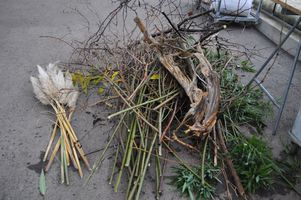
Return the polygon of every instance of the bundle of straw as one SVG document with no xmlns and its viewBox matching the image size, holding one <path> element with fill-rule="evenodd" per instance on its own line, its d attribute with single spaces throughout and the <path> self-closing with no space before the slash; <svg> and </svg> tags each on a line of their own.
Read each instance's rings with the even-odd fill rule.
<svg viewBox="0 0 301 200">
<path fill-rule="evenodd" d="M 58 68 L 56 64 L 51 63 L 44 69 L 38 65 L 38 77 L 30 77 L 31 81 L 36 98 L 44 105 L 51 105 L 51 106 L 55 112 L 57 118 L 48 144 L 46 150 L 43 160 L 45 162 L 49 154 L 50 149 L 55 139 L 58 129 L 60 129 L 60 135 L 47 164 L 45 170 L 47 172 L 60 148 L 61 176 L 61 183 L 69 184 L 68 171 L 68 167 L 71 161 L 74 167 L 78 170 L 80 177 L 83 177 L 83 172 L 79 160 L 79 155 L 89 170 L 91 169 L 89 163 L 73 129 L 70 122 L 73 111 L 74 112 L 79 94 L 78 89 L 73 84 L 71 75 L 68 71 L 64 73 L 63 71 Z M 68 110 L 68 116 L 66 111 L 66 110 Z"/>
</svg>

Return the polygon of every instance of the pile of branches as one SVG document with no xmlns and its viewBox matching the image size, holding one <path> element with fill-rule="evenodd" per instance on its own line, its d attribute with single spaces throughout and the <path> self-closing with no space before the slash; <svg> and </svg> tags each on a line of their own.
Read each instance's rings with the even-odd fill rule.
<svg viewBox="0 0 301 200">
<path fill-rule="evenodd" d="M 202 161 L 203 169 L 198 177 L 206 193 L 206 188 L 212 190 L 206 180 L 204 167 L 206 162 L 206 153 L 212 154 L 214 166 L 218 165 L 218 149 L 223 153 L 227 153 L 227 149 L 222 131 L 222 124 L 218 119 L 221 101 L 221 92 L 219 74 L 214 70 L 204 54 L 201 44 L 190 36 L 184 36 L 176 29 L 165 32 L 160 35 L 151 35 L 140 18 L 136 17 L 135 22 L 143 35 L 143 41 L 135 42 L 125 48 L 117 48 L 109 50 L 115 62 L 111 73 L 103 73 L 104 80 L 109 83 L 113 96 L 121 99 L 119 111 L 108 116 L 109 119 L 118 119 L 116 128 L 110 137 L 109 141 L 93 167 L 91 177 L 103 161 L 106 153 L 113 141 L 117 141 L 117 145 L 110 183 L 115 182 L 114 189 L 116 193 L 123 178 L 127 177 L 126 199 L 139 199 L 145 178 L 151 162 L 155 162 L 154 169 L 156 176 L 156 194 L 159 199 L 167 154 L 171 152 L 185 168 L 190 168 L 172 149 L 171 144 L 176 143 L 188 150 L 199 152 L 201 142 L 204 147 Z M 225 160 L 232 176 L 239 194 L 245 196 L 243 187 L 230 159 L 226 156 L 220 159 Z M 213 144 L 213 148 L 207 151 L 206 148 L 208 143 Z M 207 198 L 212 198 L 212 194 L 208 192 Z M 191 140 L 181 140 L 183 136 Z"/>
</svg>

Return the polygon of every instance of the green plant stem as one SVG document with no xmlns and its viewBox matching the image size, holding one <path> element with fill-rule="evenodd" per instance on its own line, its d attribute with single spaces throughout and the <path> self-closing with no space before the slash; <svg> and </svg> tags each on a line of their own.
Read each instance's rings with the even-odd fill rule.
<svg viewBox="0 0 301 200">
<path fill-rule="evenodd" d="M 64 172 L 65 172 L 66 184 L 69 185 L 69 178 L 68 173 L 67 158 L 67 152 L 64 140 L 61 146 L 61 147 L 63 150 L 63 156 Z M 64 135 L 63 138 L 65 139 L 67 138 L 64 138 Z"/>
<path fill-rule="evenodd" d="M 129 137 L 128 135 L 129 141 L 129 145 L 126 152 L 126 158 L 125 165 L 127 168 L 130 164 L 132 152 L 134 140 L 136 135 L 137 122 L 135 121 L 137 120 L 135 116 L 134 119 L 133 119 L 131 127 Z"/>
<path fill-rule="evenodd" d="M 162 135 L 162 111 L 163 113 L 162 108 L 160 108 L 159 111 L 159 122 L 158 126 L 159 134 L 158 146 L 159 145 L 158 150 L 159 152 L 158 151 L 159 156 L 162 156 L 162 143 L 160 139 Z"/>
<path fill-rule="evenodd" d="M 60 150 L 61 154 L 61 158 L 60 156 L 61 160 L 61 166 L 60 164 L 61 168 L 61 184 L 65 183 L 64 182 L 64 149 L 62 147 L 64 144 L 64 139 L 62 133 L 60 138 L 61 146 L 61 152 Z"/>
<path fill-rule="evenodd" d="M 126 163 L 125 161 L 125 166 L 127 167 L 129 166 L 132 154 L 133 145 L 135 138 L 137 129 L 138 121 L 138 120 L 135 115 L 132 119 L 132 122 L 130 130 L 130 142 L 129 146 L 130 144 L 128 151 L 126 152 L 127 154 Z M 143 87 L 140 92 L 139 94 L 138 103 L 138 104 L 142 104 L 140 103 L 144 100 L 143 99 L 146 89 L 146 87 Z"/>
<path fill-rule="evenodd" d="M 126 197 L 128 197 L 127 199 L 132 199 L 130 198 L 129 197 L 129 192 L 131 191 L 131 187 L 132 188 L 135 188 L 136 182 L 135 180 L 133 184 L 133 181 L 135 176 L 135 172 L 137 168 L 139 160 L 137 158 L 135 161 L 135 164 L 134 164 L 132 173 L 130 174 L 130 178 L 128 182 L 128 187 L 126 193 Z M 134 190 L 136 189 L 132 189 Z"/>
<path fill-rule="evenodd" d="M 181 164 L 185 167 L 200 180 L 202 180 L 202 178 L 196 173 L 195 172 L 195 171 L 190 168 L 176 153 L 171 149 L 167 143 L 163 141 L 163 143 L 167 148 L 176 158 L 177 159 L 179 160 L 180 164 Z"/>
<path fill-rule="evenodd" d="M 167 97 L 175 93 L 173 92 L 172 92 L 168 94 L 157 98 L 155 99 L 149 100 L 137 105 L 129 107 L 125 109 L 115 113 L 108 116 L 108 119 L 112 119 L 110 118 L 117 116 L 121 114 L 135 109 L 148 104 L 158 101 Z"/>
<path fill-rule="evenodd" d="M 160 107 L 159 112 L 159 125 L 158 123 L 159 137 L 158 135 L 159 139 L 158 141 L 159 143 L 159 156 L 162 156 L 162 146 L 160 138 L 161 138 L 162 134 L 162 114 L 163 110 L 162 112 L 162 107 Z M 159 95 L 162 96 L 161 80 L 161 78 L 159 78 L 158 81 Z"/>
<path fill-rule="evenodd" d="M 133 197 L 137 188 L 138 185 L 142 176 L 146 161 L 145 163 L 145 161 L 148 151 L 147 152 L 148 142 L 148 138 L 150 130 L 148 127 L 144 132 L 145 132 L 145 136 L 143 136 L 144 140 L 144 149 L 140 149 L 140 152 L 142 152 L 142 156 L 141 161 L 139 165 L 140 168 L 137 168 L 137 171 L 139 171 L 133 187 L 128 198 L 129 199 L 133 199 Z"/>
<path fill-rule="evenodd" d="M 138 191 L 137 189 L 136 198 L 134 199 L 139 200 L 139 198 L 140 194 L 144 179 L 145 175 L 147 169 L 151 154 L 153 148 L 157 138 L 157 134 L 155 134 L 150 146 L 148 154 L 146 158 L 145 164 L 144 165 L 142 174 L 140 179 L 139 182 Z"/>
<path fill-rule="evenodd" d="M 125 166 L 127 158 L 128 153 L 130 146 L 130 142 L 131 138 L 129 134 L 127 140 L 125 151 L 125 152 L 124 156 L 122 160 L 122 164 L 118 175 L 116 183 L 114 187 L 114 192 L 117 192 L 118 190 L 119 184 L 120 186 L 121 179 L 123 172 L 123 170 Z"/>
<path fill-rule="evenodd" d="M 112 171 L 109 182 L 110 186 L 112 183 L 113 177 L 114 175 L 117 162 L 119 151 L 119 145 L 118 143 L 117 149 L 115 155 L 114 162 L 113 166 Z"/>
<path fill-rule="evenodd" d="M 160 195 L 160 185 L 162 173 L 161 168 L 160 160 L 158 150 L 156 150 L 156 199 L 158 199 Z"/>
<path fill-rule="evenodd" d="M 139 119 L 137 122 L 140 135 L 140 144 L 139 146 L 137 159 L 138 159 L 137 167 L 135 171 L 135 176 L 138 176 L 139 174 L 140 162 L 141 164 L 140 160 L 142 156 L 143 152 L 142 153 L 142 149 L 144 149 L 144 129 L 143 131 L 139 122 Z"/>
<path fill-rule="evenodd" d="M 140 175 L 139 175 L 134 182 L 134 185 L 133 185 L 129 194 L 127 197 L 128 200 L 132 200 L 137 188 L 139 181 L 141 177 Z"/>
<path fill-rule="evenodd" d="M 105 154 L 107 151 L 112 142 L 114 137 L 115 137 L 116 134 L 119 129 L 119 128 L 122 123 L 125 116 L 125 113 L 121 118 L 119 122 L 111 136 L 104 149 L 100 155 L 99 156 L 95 163 L 94 162 L 93 168 L 91 172 L 88 177 L 86 182 L 85 185 L 87 185 L 89 181 L 95 173 L 98 168 L 102 162 L 104 158 Z"/>
<path fill-rule="evenodd" d="M 135 114 L 149 126 L 154 130 L 157 132 L 158 132 L 158 129 L 149 122 L 140 112 L 134 109 L 133 112 L 135 112 Z M 125 99 L 117 88 L 119 88 L 118 86 L 116 87 L 114 87 L 114 89 L 116 92 L 125 103 L 126 104 L 130 107 L 131 106 L 129 102 Z M 113 86 L 115 86 L 114 83 Z"/>
</svg>

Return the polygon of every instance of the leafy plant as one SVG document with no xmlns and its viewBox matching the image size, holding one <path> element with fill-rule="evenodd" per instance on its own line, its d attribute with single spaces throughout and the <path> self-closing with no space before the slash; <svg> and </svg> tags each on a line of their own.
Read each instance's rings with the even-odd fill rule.
<svg viewBox="0 0 301 200">
<path fill-rule="evenodd" d="M 221 72 L 221 80 L 222 102 L 222 113 L 227 121 L 232 121 L 229 123 L 234 123 L 239 126 L 248 124 L 256 128 L 257 132 L 261 132 L 265 126 L 264 122 L 266 118 L 272 114 L 272 109 L 270 103 L 263 99 L 263 93 L 260 89 L 252 88 L 247 88 L 242 85 L 237 74 L 235 73 L 233 69 L 226 69 Z"/>
<path fill-rule="evenodd" d="M 230 153 L 235 167 L 247 192 L 254 192 L 259 189 L 266 188 L 264 189 L 270 188 L 274 181 L 273 178 L 275 174 L 274 171 L 274 164 L 271 151 L 267 146 L 265 142 L 254 136 L 248 139 L 241 136 L 234 136 L 230 141 L 231 147 Z"/>
<path fill-rule="evenodd" d="M 244 87 L 236 70 L 237 62 L 240 62 L 240 69 L 247 72 L 255 72 L 255 70 L 251 64 L 248 60 L 237 61 L 239 58 L 230 59 L 229 54 L 225 51 L 221 51 L 219 55 L 215 52 L 207 49 L 206 55 L 208 59 L 212 64 L 213 68 L 220 74 L 221 100 L 221 106 L 220 117 L 224 122 L 230 126 L 236 126 L 249 125 L 256 128 L 257 132 L 261 133 L 265 125 L 265 120 L 268 116 L 272 115 L 272 108 L 269 102 L 263 99 L 263 93 L 260 89 L 251 87 Z"/>
<path fill-rule="evenodd" d="M 204 179 L 206 180 L 204 184 L 202 184 L 202 181 L 198 175 L 201 175 L 202 172 L 201 167 L 192 166 L 189 170 L 186 166 L 182 165 L 173 168 L 173 171 L 175 175 L 171 177 L 172 179 L 171 184 L 175 186 L 183 195 L 187 195 L 191 200 L 198 199 L 214 199 L 213 195 L 214 195 L 215 188 L 213 186 L 217 181 L 216 175 L 219 173 L 219 169 L 210 165 L 206 164 L 205 167 Z"/>
<path fill-rule="evenodd" d="M 72 78 L 73 82 L 79 85 L 84 93 L 87 93 L 89 88 L 90 88 L 97 85 L 102 81 L 104 80 L 104 76 L 100 75 L 96 76 L 89 75 L 85 75 L 79 71 L 72 74 Z"/>
<path fill-rule="evenodd" d="M 208 52 L 209 59 L 214 61 L 213 67 L 220 73 L 221 99 L 221 105 L 220 118 L 224 123 L 227 133 L 226 137 L 229 143 L 230 156 L 232 157 L 235 168 L 247 192 L 251 192 L 252 193 L 262 188 L 269 188 L 274 181 L 273 176 L 277 167 L 274 163 L 271 151 L 267 146 L 265 142 L 254 136 L 248 139 L 243 136 L 242 135 L 239 128 L 240 126 L 247 125 L 255 128 L 259 134 L 265 126 L 264 120 L 273 113 L 272 112 L 271 104 L 263 99 L 263 93 L 259 88 L 244 87 L 236 70 L 237 62 L 234 58 L 232 63 L 228 63 L 228 66 L 225 66 L 229 59 L 226 53 L 221 53 L 219 58 L 214 52 Z M 246 72 L 255 72 L 255 70 L 248 60 L 243 60 L 238 62 L 240 63 L 240 69 Z"/>
<path fill-rule="evenodd" d="M 256 70 L 249 60 L 244 60 L 240 62 L 240 67 L 242 71 L 246 72 L 255 73 L 256 71 Z"/>
</svg>

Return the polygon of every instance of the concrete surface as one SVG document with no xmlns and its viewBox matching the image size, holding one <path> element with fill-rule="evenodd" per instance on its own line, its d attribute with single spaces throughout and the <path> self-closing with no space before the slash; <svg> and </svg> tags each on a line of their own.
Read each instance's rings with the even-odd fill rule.
<svg viewBox="0 0 301 200">
<path fill-rule="evenodd" d="M 57 60 L 68 61 L 72 49 L 61 42 L 47 38 L 41 38 L 42 35 L 49 35 L 69 39 L 84 40 L 92 31 L 98 19 L 103 19 L 106 14 L 114 8 L 109 1 L 83 0 L 56 0 L 50 1 L 28 0 L 0 0 L 0 7 L 0 131 L 0 200 L 43 199 L 38 192 L 38 181 L 40 166 L 40 153 L 46 147 L 51 129 L 51 123 L 54 117 L 49 108 L 42 105 L 34 98 L 29 78 L 36 73 L 36 64 L 46 64 Z M 69 187 L 59 184 L 59 165 L 56 161 L 47 175 L 47 195 L 45 199 L 53 200 L 66 199 L 123 199 L 123 193 L 114 193 L 112 187 L 106 182 L 109 175 L 112 159 L 109 155 L 102 167 L 96 174 L 88 186 L 83 186 L 85 180 L 80 180 L 76 172 L 71 172 L 71 183 Z M 87 101 L 92 102 L 96 99 L 82 96 L 77 111 L 74 116 L 73 123 L 86 152 L 90 152 L 101 148 L 105 142 L 113 125 L 105 120 L 107 111 L 100 107 L 87 107 Z M 274 137 L 267 131 L 266 135 L 276 155 L 282 147 L 279 137 L 286 141 L 287 133 L 291 127 L 301 102 L 300 81 L 300 65 L 298 67 L 281 124 L 278 137 Z M 260 56 L 267 56 L 274 44 L 260 34 L 253 28 L 244 30 L 240 27 L 234 27 L 223 33 L 223 35 L 238 43 L 245 44 L 261 49 Z M 284 78 L 292 59 L 286 53 L 282 53 L 267 81 L 270 89 L 277 94 L 284 88 Z M 154 199 L 152 177 L 148 176 L 150 180 L 146 184 L 144 189 L 145 193 L 140 199 Z M 178 195 L 171 187 L 165 186 L 163 199 L 179 199 Z M 89 24 L 92 29 L 87 28 L 88 23 L 86 19 L 80 16 L 76 10 L 88 12 L 89 8 L 93 8 L 97 13 L 90 12 Z M 267 199 L 298 199 L 295 194 L 291 193 L 285 196 L 279 195 L 273 195 Z M 254 57 L 253 60 L 257 67 L 262 62 L 262 58 Z M 88 157 L 91 163 L 95 160 L 96 154 L 92 154 Z M 85 178 L 89 174 L 85 169 Z"/>
<path fill-rule="evenodd" d="M 39 38 L 43 35 L 48 35 L 60 37 L 65 36 L 65 40 L 69 36 L 79 39 L 85 38 L 87 33 L 83 19 L 80 15 L 76 14 L 72 9 L 76 8 L 81 9 L 89 5 L 89 1 L 80 0 L 76 1 L 62 0 L 47 1 L 31 0 L 22 1 L 12 0 L 0 0 L 0 92 L 0 146 L 1 150 L 0 165 L 0 200 L 43 199 L 38 192 L 38 186 L 40 151 L 44 150 L 49 139 L 53 115 L 48 107 L 43 106 L 34 98 L 29 77 L 36 74 L 36 64 L 42 65 L 58 60 L 67 61 L 72 50 L 66 45 L 53 39 Z M 111 187 L 105 182 L 110 169 L 104 162 L 104 167 L 87 187 L 83 187 L 84 179 L 80 180 L 76 173 L 71 173 L 70 187 L 59 184 L 59 167 L 57 159 L 46 177 L 47 181 L 47 199 L 121 199 L 120 194 L 113 193 Z M 92 122 L 99 115 L 103 116 L 105 112 L 99 109 L 91 111 L 79 107 L 79 114 L 75 114 L 74 120 L 74 126 L 81 140 L 86 152 L 99 149 L 107 138 L 107 133 L 111 127 L 105 121 L 93 126 Z M 102 8 L 109 11 L 113 7 L 108 3 L 102 3 Z M 91 155 L 89 159 L 92 164 L 96 155 Z M 84 170 L 86 178 L 89 171 Z"/>
<path fill-rule="evenodd" d="M 273 17 L 267 14 L 265 13 L 267 12 L 262 12 L 260 15 L 260 20 L 256 27 L 260 32 L 274 42 L 274 43 L 279 44 L 279 41 L 281 41 L 289 31 L 290 27 L 278 18 L 274 16 Z M 291 55 L 295 55 L 299 42 L 301 39 L 301 35 L 299 30 L 295 29 L 295 30 L 287 40 L 282 47 L 282 49 L 289 53 Z M 299 58 L 299 61 L 301 61 L 301 58 Z"/>
<path fill-rule="evenodd" d="M 284 150 L 285 146 L 291 144 L 291 139 L 288 134 L 292 127 L 298 112 L 301 105 L 301 78 L 300 80 L 301 72 L 301 65 L 299 61 L 297 66 L 288 97 L 276 136 L 272 135 L 273 128 L 275 124 L 275 116 L 267 121 L 267 126 L 262 137 L 267 142 L 275 157 L 279 157 L 281 152 Z M 252 27 L 244 29 L 238 26 L 234 26 L 221 33 L 220 35 L 228 39 L 232 42 L 244 45 L 244 46 L 249 48 L 253 54 L 250 58 L 256 69 L 260 68 L 261 65 L 270 54 L 275 47 L 274 43 L 260 33 L 259 31 Z M 280 101 L 287 83 L 289 71 L 293 61 L 293 57 L 284 51 L 281 50 L 275 62 L 263 84 L 270 92 L 274 96 L 276 100 Z M 253 199 L 272 200 L 282 200 L 301 199 L 300 197 L 293 192 L 285 191 L 286 192 L 276 190 L 275 189 L 275 194 L 270 194 L 262 196 L 258 195 L 252 195 Z M 253 74 L 244 74 L 241 78 L 244 83 L 248 83 Z M 261 80 L 267 70 L 267 68 L 259 75 L 259 80 Z M 296 188 L 301 192 L 301 184 L 297 184 Z M 276 116 L 278 110 L 274 108 L 274 112 Z"/>
<path fill-rule="evenodd" d="M 276 156 L 283 150 L 281 142 L 285 143 L 289 136 L 287 134 L 292 127 L 294 120 L 301 105 L 301 90 L 300 92 L 301 84 L 300 76 L 301 72 L 300 63 L 298 63 L 289 93 L 287 101 L 278 131 L 276 137 L 271 135 L 273 125 L 274 125 L 273 119 L 267 123 L 268 126 L 265 131 L 265 135 L 268 139 L 269 142 L 273 144 L 272 147 Z M 248 48 L 254 53 L 250 57 L 252 62 L 257 69 L 261 67 L 261 65 L 274 49 L 275 48 L 275 44 L 252 27 L 244 29 L 238 26 L 232 27 L 221 33 L 221 36 L 228 38 L 230 42 L 241 44 Z M 263 84 L 271 93 L 277 101 L 281 102 L 281 97 L 287 84 L 288 76 L 294 58 L 284 51 L 280 51 L 278 56 L 275 62 Z M 251 79 L 252 74 L 248 73 L 241 79 L 245 84 Z M 268 67 L 259 75 L 259 81 L 263 78 Z M 270 64 L 275 61 L 273 58 Z M 275 144 L 277 140 L 280 144 Z M 275 115 L 277 111 L 275 110 Z"/>
</svg>

